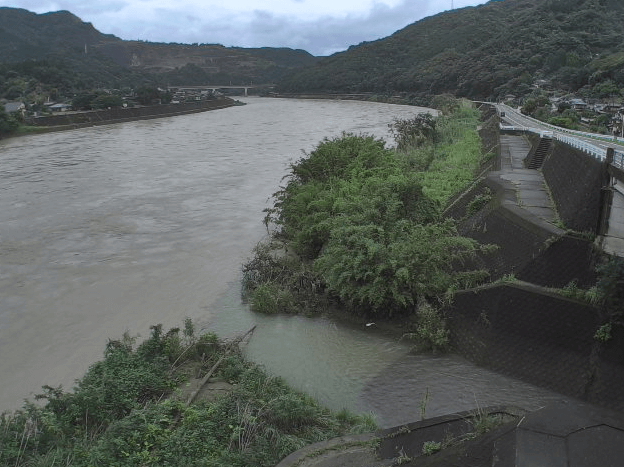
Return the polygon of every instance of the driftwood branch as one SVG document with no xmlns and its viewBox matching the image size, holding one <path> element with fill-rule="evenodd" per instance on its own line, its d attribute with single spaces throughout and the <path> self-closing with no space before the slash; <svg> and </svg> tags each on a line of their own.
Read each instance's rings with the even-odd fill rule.
<svg viewBox="0 0 624 467">
<path fill-rule="evenodd" d="M 246 338 L 252 334 L 256 327 L 254 325 L 251 329 L 241 336 L 236 337 L 227 347 L 225 352 L 212 367 L 205 376 L 201 380 L 198 387 L 191 393 L 187 400 L 185 405 L 188 407 L 196 398 L 199 393 L 217 369 L 222 362 L 228 355 L 231 350 L 236 346 L 243 342 Z"/>
</svg>

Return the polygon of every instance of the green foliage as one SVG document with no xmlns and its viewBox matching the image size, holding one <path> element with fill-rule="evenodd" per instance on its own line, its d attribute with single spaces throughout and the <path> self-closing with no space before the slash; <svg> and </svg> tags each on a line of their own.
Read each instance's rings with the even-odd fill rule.
<svg viewBox="0 0 624 467">
<path fill-rule="evenodd" d="M 356 224 L 373 223 L 383 225 L 394 223 L 397 219 L 406 217 L 416 222 L 430 222 L 436 218 L 438 209 L 432 201 L 423 196 L 417 174 L 404 172 L 394 151 L 384 148 L 385 143 L 372 137 L 343 134 L 342 137 L 324 141 L 307 157 L 301 159 L 291 167 L 291 175 L 286 186 L 274 195 L 275 204 L 273 209 L 268 210 L 267 223 L 274 222 L 281 230 L 278 236 L 287 240 L 290 247 L 300 256 L 307 259 L 316 259 L 328 241 L 333 228 L 349 223 L 348 217 Z"/>
<path fill-rule="evenodd" d="M 624 259 L 614 256 L 610 256 L 601 264 L 596 268 L 599 278 L 596 285 L 601 304 L 607 314 L 616 317 L 621 317 L 624 313 Z"/>
<path fill-rule="evenodd" d="M 315 262 L 315 269 L 323 278 L 328 287 L 339 295 L 342 301 L 354 312 L 390 315 L 403 312 L 415 304 L 419 297 L 429 297 L 442 294 L 453 284 L 462 289 L 469 282 L 484 279 L 480 272 L 458 274 L 453 268 L 454 263 L 458 264 L 472 257 L 478 248 L 476 242 L 470 239 L 457 236 L 454 225 L 450 221 L 425 225 L 401 221 L 390 231 L 371 224 L 358 226 L 348 225 L 335 230 L 322 254 Z"/>
<path fill-rule="evenodd" d="M 289 313 L 294 311 L 294 303 L 293 298 L 287 289 L 279 287 L 273 283 L 267 282 L 257 286 L 253 292 L 250 305 L 252 310 L 258 312 L 266 314 Z"/>
<path fill-rule="evenodd" d="M 426 113 L 421 113 L 410 119 L 399 119 L 395 118 L 392 124 L 389 124 L 390 131 L 395 140 L 398 150 L 403 151 L 407 149 L 417 148 L 422 146 L 426 143 L 435 143 L 439 138 L 436 129 L 437 120 L 430 114 Z"/>
<path fill-rule="evenodd" d="M 612 336 L 612 323 L 606 323 L 601 325 L 594 335 L 594 339 L 600 342 L 605 343 L 609 341 Z"/>
<path fill-rule="evenodd" d="M 278 242 L 258 244 L 254 249 L 254 256 L 243 265 L 243 295 L 249 303 L 253 311 L 270 314 L 277 313 L 310 312 L 320 311 L 327 308 L 329 299 L 324 293 L 320 278 L 312 269 L 310 263 L 300 261 L 291 255 L 285 253 L 282 245 Z"/>
<path fill-rule="evenodd" d="M 93 100 L 91 104 L 93 109 L 103 109 L 120 107 L 124 104 L 121 96 L 117 95 L 101 94 Z"/>
<path fill-rule="evenodd" d="M 480 210 L 490 202 L 492 198 L 491 190 L 487 186 L 482 193 L 476 195 L 468 204 L 466 210 L 466 216 L 472 216 Z"/>
<path fill-rule="evenodd" d="M 536 79 L 548 79 L 550 86 L 573 92 L 587 85 L 592 71 L 599 70 L 621 88 L 623 84 L 621 38 L 624 34 L 624 9 L 621 2 L 582 0 L 574 3 L 560 1 L 562 7 L 553 8 L 553 1 L 492 1 L 473 8 L 460 9 L 426 18 L 410 25 L 386 38 L 353 46 L 346 51 L 321 59 L 315 64 L 294 72 L 282 80 L 279 87 L 286 92 L 316 91 L 391 93 L 409 96 L 433 95 L 447 93 L 474 98 L 503 98 L 506 94 L 520 95 L 529 94 Z"/>
<path fill-rule="evenodd" d="M 14 116 L 10 115 L 5 111 L 3 106 L 0 105 L 0 139 L 4 136 L 9 135 L 13 133 L 17 130 L 19 126 L 19 122 Z"/>
<path fill-rule="evenodd" d="M 475 173 L 484 159 L 481 149 L 481 141 L 476 129 L 479 124 L 479 113 L 464 102 L 462 107 L 452 115 L 440 117 L 437 126 L 440 136 L 440 143 L 435 146 L 435 157 L 427 170 L 421 174 L 423 193 L 443 207 L 450 201 L 452 197 L 466 189 L 473 182 Z"/>
<path fill-rule="evenodd" d="M 161 104 L 161 93 L 157 87 L 145 85 L 140 87 L 136 91 L 137 100 L 138 100 L 140 104 L 146 105 Z"/>
<path fill-rule="evenodd" d="M 432 455 L 438 452 L 442 449 L 442 443 L 440 442 L 431 441 L 427 441 L 423 443 L 422 452 L 422 454 L 428 456 Z"/>
<path fill-rule="evenodd" d="M 579 129 L 579 125 L 577 124 L 575 120 L 569 117 L 553 117 L 547 119 L 547 122 L 553 125 L 564 128 L 573 129 Z"/>
<path fill-rule="evenodd" d="M 123 101 L 120 95 L 98 91 L 100 92 L 93 91 L 95 92 L 85 92 L 77 94 L 72 100 L 72 107 L 76 110 L 93 110 L 120 107 L 123 105 Z"/>
<path fill-rule="evenodd" d="M 596 286 L 590 290 L 589 297 L 592 304 L 597 304 L 600 308 L 600 312 L 603 323 L 596 331 L 593 338 L 600 342 L 605 343 L 611 340 L 614 326 L 623 327 L 624 325 L 624 259 L 614 256 L 608 256 L 596 268 L 598 279 Z"/>
<path fill-rule="evenodd" d="M 357 416 L 345 411 L 334 413 L 322 407 L 307 395 L 290 389 L 282 379 L 269 376 L 262 368 L 248 363 L 225 343 L 219 343 L 213 333 L 197 337 L 191 321 L 186 319 L 183 335 L 175 328 L 165 333 L 160 325 L 152 327 L 152 335 L 135 349 L 134 340 L 127 335 L 108 344 L 104 360 L 93 365 L 71 394 L 45 386 L 47 404 L 43 406 L 27 403 L 22 410 L 2 414 L 0 421 L 0 465 L 23 467 L 32 465 L 115 466 L 272 466 L 289 453 L 307 444 L 350 433 L 373 431 L 376 427 L 370 416 Z M 188 364 L 196 365 L 224 357 L 218 371 L 220 377 L 235 384 L 229 393 L 211 401 L 201 401 L 189 406 L 175 398 L 162 398 L 161 390 L 169 391 L 180 379 L 180 374 L 169 364 L 176 354 Z M 180 347 L 187 349 L 181 358 Z"/>
<path fill-rule="evenodd" d="M 416 313 L 414 326 L 414 332 L 406 334 L 404 337 L 416 341 L 416 350 L 421 351 L 443 351 L 448 348 L 449 340 L 449 332 L 446 327 L 446 323 L 440 311 L 436 310 L 433 306 L 426 302 L 422 301 L 417 308 Z"/>
<path fill-rule="evenodd" d="M 477 251 L 485 251 L 473 240 L 458 236 L 453 221 L 439 221 L 440 208 L 454 195 L 467 187 L 483 158 L 480 151 L 480 141 L 474 130 L 479 120 L 474 110 L 462 103 L 457 103 L 454 114 L 435 119 L 421 113 L 413 119 L 396 121 L 390 126 L 401 149 L 387 150 L 384 142 L 371 137 L 346 134 L 332 140 L 325 140 L 312 152 L 292 165 L 286 185 L 274 195 L 274 207 L 268 210 L 264 223 L 276 225 L 274 237 L 280 239 L 295 256 L 271 253 L 266 248 L 257 250 L 254 258 L 244 268 L 245 288 L 254 293 L 250 301 L 252 308 L 269 313 L 290 311 L 295 303 L 300 304 L 320 291 L 337 298 L 353 313 L 390 316 L 397 313 L 406 313 L 414 307 L 419 298 L 441 296 L 450 288 L 459 289 L 473 285 L 488 276 L 484 271 L 464 270 Z M 309 292 L 302 301 L 300 289 Z M 302 273 L 298 273 L 296 264 L 301 264 Z M 295 292 L 289 295 L 284 288 Z"/>
</svg>

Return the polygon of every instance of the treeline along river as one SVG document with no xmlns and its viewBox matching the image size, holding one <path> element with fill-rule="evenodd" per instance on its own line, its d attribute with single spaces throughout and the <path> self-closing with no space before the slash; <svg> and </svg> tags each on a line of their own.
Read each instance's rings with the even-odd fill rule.
<svg viewBox="0 0 624 467">
<path fill-rule="evenodd" d="M 533 409 L 559 396 L 476 367 L 457 356 L 410 356 L 408 345 L 376 330 L 375 326 L 347 325 L 325 318 L 259 316 L 250 313 L 240 298 L 240 270 L 255 244 L 266 235 L 262 214 L 287 171 L 289 164 L 326 137 L 338 136 L 342 131 L 388 137 L 387 126 L 395 117 L 407 118 L 422 110 L 412 107 L 349 101 L 245 98 L 248 105 L 184 116 L 118 124 L 0 141 L 0 411 L 18 408 L 24 398 L 31 398 L 44 384 L 68 387 L 101 357 L 108 338 L 119 338 L 124 331 L 147 336 L 151 324 L 162 323 L 165 328 L 182 325 L 185 316 L 226 338 L 258 324 L 247 350 L 249 357 L 331 407 L 375 412 L 381 425 L 388 426 L 420 418 L 421 400 L 428 390 L 427 416 L 505 402 Z"/>
</svg>

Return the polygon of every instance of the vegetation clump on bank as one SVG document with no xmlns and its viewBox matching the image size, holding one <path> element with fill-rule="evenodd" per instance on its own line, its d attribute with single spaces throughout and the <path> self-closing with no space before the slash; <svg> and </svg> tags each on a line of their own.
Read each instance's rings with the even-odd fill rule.
<svg viewBox="0 0 624 467">
<path fill-rule="evenodd" d="M 322 407 L 307 395 L 290 389 L 281 378 L 270 376 L 260 367 L 245 361 L 237 345 L 219 340 L 212 332 L 197 337 L 192 323 L 188 319 L 182 331 L 176 328 L 164 332 L 161 325 L 153 326 L 151 336 L 139 345 L 128 335 L 108 343 L 103 360 L 93 364 L 71 393 L 47 386 L 39 397 L 46 402 L 43 406 L 27 402 L 21 410 L 2 414 L 0 421 L 0 465 L 21 466 L 43 466 L 62 465 L 87 466 L 272 466 L 288 454 L 310 443 L 350 433 L 373 431 L 375 425 L 370 416 L 355 416 L 345 411 L 334 413 Z M 215 375 L 230 383 L 231 389 L 227 394 L 186 404 L 178 387 L 193 376 L 202 376 L 214 368 Z"/>
<path fill-rule="evenodd" d="M 323 141 L 311 152 L 292 164 L 284 186 L 274 194 L 274 206 L 266 211 L 265 224 L 274 229 L 270 240 L 256 248 L 254 257 L 243 266 L 244 279 L 243 290 L 253 310 L 261 312 L 313 312 L 327 309 L 328 305 L 335 305 L 358 315 L 386 317 L 414 314 L 419 301 L 435 303 L 442 301 L 449 291 L 470 287 L 487 278 L 487 271 L 470 268 L 470 261 L 478 251 L 488 250 L 475 241 L 458 235 L 454 221 L 441 218 L 441 212 L 450 199 L 469 185 L 484 157 L 476 130 L 479 120 L 478 112 L 464 101 L 448 108 L 448 114 L 436 118 L 422 114 L 408 120 L 397 120 L 390 127 L 397 144 L 395 149 L 387 149 L 385 141 L 371 136 L 347 134 Z"/>
</svg>

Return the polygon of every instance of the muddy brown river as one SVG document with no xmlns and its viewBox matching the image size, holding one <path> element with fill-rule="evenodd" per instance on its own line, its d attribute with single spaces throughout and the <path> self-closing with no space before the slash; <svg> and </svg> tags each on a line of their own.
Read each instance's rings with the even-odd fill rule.
<svg viewBox="0 0 624 467">
<path fill-rule="evenodd" d="M 427 416 L 502 403 L 536 408 L 562 396 L 481 369 L 454 355 L 440 356 L 410 355 L 408 346 L 370 326 L 346 325 L 326 317 L 264 316 L 252 314 L 240 300 L 240 268 L 255 244 L 266 236 L 261 215 L 291 163 L 326 137 L 338 136 L 342 131 L 371 134 L 388 139 L 387 125 L 396 117 L 407 118 L 424 109 L 404 106 L 348 101 L 244 98 L 245 106 L 171 118 L 125 123 L 0 141 L 0 411 L 18 408 L 24 398 L 31 398 L 45 384 L 68 388 L 102 355 L 107 339 L 120 337 L 124 331 L 147 336 L 151 324 L 162 323 L 166 328 L 181 325 L 185 316 L 225 337 L 258 326 L 246 350 L 249 357 L 332 408 L 375 412 L 380 425 L 389 426 L 420 418 L 420 401 L 428 390 Z"/>
</svg>

